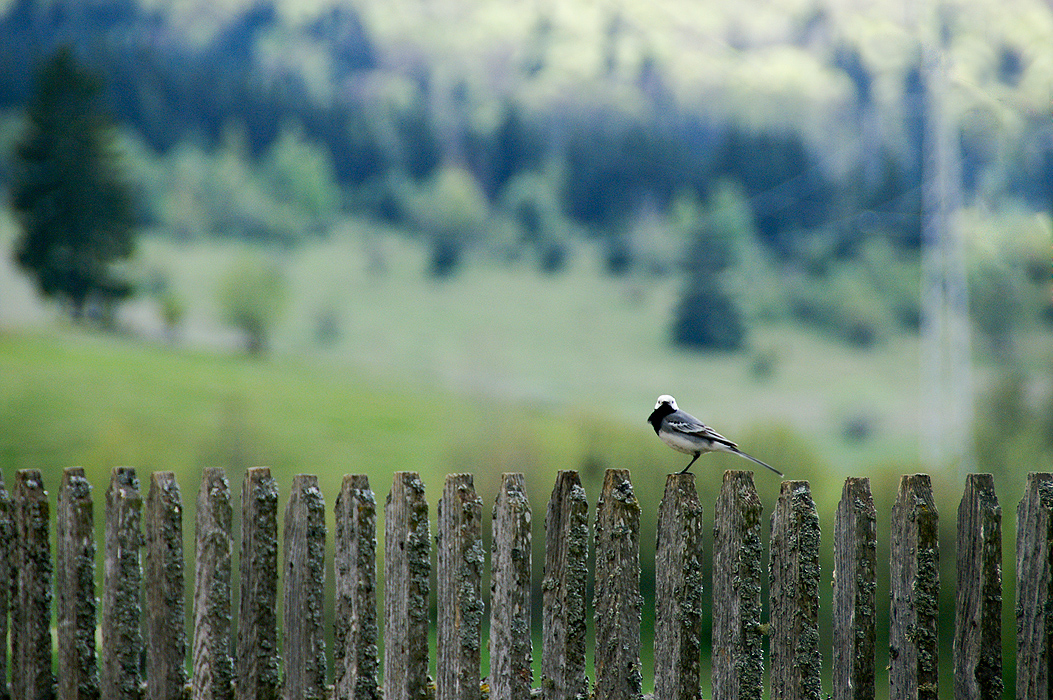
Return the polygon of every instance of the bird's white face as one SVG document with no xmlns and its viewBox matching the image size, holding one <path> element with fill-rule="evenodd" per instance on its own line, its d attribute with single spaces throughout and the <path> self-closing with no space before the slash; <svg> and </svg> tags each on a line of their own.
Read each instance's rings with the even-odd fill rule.
<svg viewBox="0 0 1053 700">
<path fill-rule="evenodd" d="M 659 396 L 654 409 L 658 409 L 661 405 L 665 404 L 669 404 L 673 410 L 678 410 L 678 407 L 674 398 L 670 395 L 663 395 Z"/>
</svg>

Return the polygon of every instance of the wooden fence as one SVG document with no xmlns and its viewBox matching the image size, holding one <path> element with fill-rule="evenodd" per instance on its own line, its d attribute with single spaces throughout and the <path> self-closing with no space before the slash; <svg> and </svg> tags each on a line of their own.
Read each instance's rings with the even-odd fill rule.
<svg viewBox="0 0 1053 700">
<path fill-rule="evenodd" d="M 222 470 L 206 470 L 197 496 L 192 639 L 186 638 L 181 494 L 172 473 L 153 473 L 144 505 L 134 470 L 115 468 L 105 498 L 104 581 L 99 624 L 95 587 L 96 548 L 91 489 L 81 469 L 65 469 L 58 495 L 55 563 L 50 552 L 50 508 L 39 471 L 18 471 L 10 498 L 0 482 L 0 575 L 10 575 L 11 586 L 0 586 L 0 636 L 10 635 L 10 683 L 2 686 L 4 697 L 82 699 L 323 700 L 479 700 L 486 691 L 492 700 L 585 700 L 637 700 L 641 697 L 639 510 L 627 470 L 607 470 L 589 536 L 589 504 L 576 472 L 559 472 L 546 512 L 541 678 L 534 687 L 531 640 L 531 511 L 521 474 L 505 474 L 493 506 L 488 690 L 479 683 L 484 605 L 480 587 L 486 559 L 481 537 L 482 503 L 468 474 L 448 475 L 437 509 L 437 678 L 429 679 L 429 618 L 432 539 L 424 485 L 415 473 L 397 472 L 384 508 L 383 685 L 379 685 L 376 548 L 377 503 L 365 476 L 346 476 L 335 502 L 335 619 L 332 685 L 328 685 L 324 622 L 326 507 L 315 476 L 295 476 L 284 513 L 284 542 L 279 556 L 277 485 L 267 468 L 248 469 L 241 487 L 240 603 L 236 644 L 232 645 L 232 495 Z M 760 504 L 750 472 L 727 471 L 715 505 L 712 589 L 712 695 L 716 699 L 761 698 L 764 684 L 763 635 L 769 635 L 770 697 L 820 699 L 821 656 L 818 623 L 820 529 L 808 481 L 784 481 L 772 515 L 769 572 L 763 572 Z M 937 698 L 938 517 L 928 475 L 903 476 L 892 514 L 891 553 L 890 697 Z M 699 697 L 702 607 L 702 508 L 691 474 L 669 475 L 656 526 L 655 699 L 694 700 Z M 1002 697 L 1001 513 L 990 474 L 968 476 L 958 513 L 956 613 L 953 650 L 955 699 Z M 867 479 L 847 479 L 834 524 L 832 698 L 874 698 L 876 603 L 876 516 Z M 1050 589 L 1053 542 L 1053 474 L 1030 474 L 1017 511 L 1017 699 L 1050 698 L 1053 657 L 1053 600 Z M 595 684 L 591 689 L 585 672 L 589 543 L 594 547 Z M 762 623 L 762 579 L 770 576 L 770 620 Z M 280 570 L 283 619 L 277 617 Z M 53 645 L 52 603 L 58 627 Z"/>
</svg>

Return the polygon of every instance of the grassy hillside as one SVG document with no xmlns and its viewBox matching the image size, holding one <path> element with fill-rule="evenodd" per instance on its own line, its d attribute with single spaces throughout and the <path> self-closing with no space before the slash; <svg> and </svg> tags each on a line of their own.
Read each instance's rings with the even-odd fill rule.
<svg viewBox="0 0 1053 700">
<path fill-rule="evenodd" d="M 756 323 L 745 354 L 703 354 L 679 351 L 669 344 L 670 316 L 681 291 L 676 277 L 611 277 L 600 272 L 593 256 L 583 252 L 561 276 L 545 276 L 529 265 L 474 260 L 455 278 L 439 282 L 424 275 L 424 250 L 397 237 L 354 228 L 328 241 L 275 255 L 289 286 L 289 300 L 273 342 L 280 353 L 313 355 L 405 387 L 438 387 L 483 399 L 600 417 L 637 429 L 659 393 L 669 393 L 719 429 L 748 441 L 749 433 L 770 433 L 786 428 L 811 436 L 822 454 L 847 473 L 863 466 L 877 450 L 912 462 L 917 452 L 917 338 L 898 334 L 871 351 L 859 349 L 791 325 Z M 225 339 L 215 303 L 216 280 L 246 252 L 241 247 L 212 244 L 181 246 L 153 240 L 144 245 L 141 265 L 184 294 L 188 314 L 183 333 L 192 340 Z M 873 443 L 851 444 L 842 438 L 847 423 L 867 421 Z M 772 280 L 751 280 L 751 301 L 780 292 Z M 156 309 L 149 300 L 138 307 L 137 319 L 156 318 Z"/>
</svg>

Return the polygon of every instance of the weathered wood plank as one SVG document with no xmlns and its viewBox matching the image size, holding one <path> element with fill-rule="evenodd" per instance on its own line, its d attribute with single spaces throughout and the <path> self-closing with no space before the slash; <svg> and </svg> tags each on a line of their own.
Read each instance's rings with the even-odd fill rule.
<svg viewBox="0 0 1053 700">
<path fill-rule="evenodd" d="M 437 660 L 436 700 L 480 700 L 480 641 L 484 603 L 481 593 L 481 582 L 484 553 L 481 536 L 482 502 L 475 490 L 472 474 L 451 474 L 446 477 L 443 494 L 438 503 L 437 562 Z"/>
<path fill-rule="evenodd" d="M 231 587 L 233 542 L 231 533 L 233 514 L 229 482 L 221 468 L 205 468 L 198 494 L 195 530 L 196 542 L 194 604 L 194 622 L 192 660 L 192 695 L 195 700 L 233 700 L 233 662 L 230 655 L 231 611 L 232 592 Z"/>
<path fill-rule="evenodd" d="M 938 516 L 929 477 L 926 473 L 902 476 L 893 511 L 890 535 L 891 608 L 890 643 L 890 700 L 938 700 L 938 605 L 939 581 Z"/>
<path fill-rule="evenodd" d="M 142 577 L 140 555 L 143 539 L 141 527 L 142 503 L 139 481 L 133 468 L 117 467 L 112 470 L 110 485 L 106 495 L 106 522 L 104 576 L 102 607 L 102 644 L 100 684 L 101 696 L 107 700 L 139 700 L 144 692 L 140 667 L 140 658 L 143 648 L 140 622 Z"/>
<path fill-rule="evenodd" d="M 326 531 L 324 499 L 315 475 L 299 474 L 294 477 L 285 513 L 284 528 L 283 568 L 285 576 L 283 605 L 284 617 L 284 671 L 283 700 L 326 700 L 326 660 L 324 636 L 324 600 Z"/>
<path fill-rule="evenodd" d="M 1016 699 L 1021 700 L 1053 697 L 1053 605 L 1049 605 L 1053 597 L 1053 473 L 1028 473 L 1025 492 L 1017 508 L 1016 572 L 1017 584 L 1016 606 L 1017 646 Z"/>
<path fill-rule="evenodd" d="M 56 683 L 52 668 L 52 654 L 50 630 L 52 594 L 52 567 L 50 545 L 50 509 L 41 474 L 38 470 L 19 470 L 16 475 L 12 499 L 12 509 L 16 539 L 14 563 L 16 572 L 11 621 L 11 690 L 14 697 L 44 700 L 55 697 Z"/>
<path fill-rule="evenodd" d="M 0 474 L 0 648 L 9 649 L 9 617 L 11 613 L 12 595 L 15 583 L 13 577 L 17 574 L 14 567 L 15 529 L 12 517 L 10 497 L 3 480 L 2 474 Z M 0 700 L 11 700 L 10 687 L 8 679 L 8 659 L 6 653 L 0 653 Z"/>
<path fill-rule="evenodd" d="M 267 467 L 258 467 L 247 470 L 242 487 L 242 531 L 240 555 L 240 600 L 236 654 L 236 700 L 278 700 L 280 687 L 280 677 L 277 638 L 277 597 L 278 553 L 277 519 L 278 487 Z"/>
<path fill-rule="evenodd" d="M 99 677 L 96 652 L 97 605 L 95 591 L 95 567 L 96 547 L 91 486 L 82 468 L 72 467 L 64 470 L 57 503 L 56 534 L 56 607 L 58 647 L 58 699 L 63 700 L 97 700 L 99 696 Z"/>
<path fill-rule="evenodd" d="M 334 646 L 335 700 L 380 700 L 378 647 L 376 580 L 376 500 L 366 475 L 345 475 L 335 506 L 335 556 L 334 563 L 336 600 Z"/>
<path fill-rule="evenodd" d="M 875 700 L 876 594 L 876 514 L 868 478 L 847 478 L 836 513 L 834 540 L 832 689 L 834 700 Z"/>
<path fill-rule="evenodd" d="M 714 700 L 760 700 L 763 687 L 763 660 L 761 610 L 762 547 L 760 533 L 761 503 L 754 486 L 752 472 L 730 470 L 725 472 L 714 515 L 712 692 Z"/>
<path fill-rule="evenodd" d="M 640 664 L 640 628 L 643 598 L 640 593 L 640 570 L 639 547 L 640 509 L 631 485 L 629 470 L 607 469 L 597 508 L 595 535 L 596 567 L 595 578 L 596 666 L 596 696 L 605 700 L 636 700 L 642 697 L 642 676 Z"/>
<path fill-rule="evenodd" d="M 696 491 L 694 474 L 668 474 L 664 493 L 658 513 L 655 572 L 656 619 L 655 624 L 655 700 L 697 700 L 700 696 L 700 660 L 702 619 L 703 561 L 702 539 L 703 509 Z"/>
<path fill-rule="evenodd" d="M 1004 686 L 1002 674 L 1002 591 L 1001 570 L 1002 550 L 1001 511 L 995 491 L 994 480 L 992 474 L 968 474 L 958 512 L 957 553 L 957 589 L 955 627 L 953 647 L 955 700 L 996 700 L 1002 697 Z"/>
<path fill-rule="evenodd" d="M 808 481 L 782 481 L 771 524 L 770 569 L 770 628 L 771 680 L 770 697 L 774 700 L 818 700 L 821 696 L 821 661 L 818 618 L 820 574 L 819 565 L 820 530 L 818 515 Z"/>
<path fill-rule="evenodd" d="M 428 649 L 430 574 L 430 528 L 424 484 L 416 472 L 395 472 L 393 485 L 385 505 L 384 609 L 385 613 L 384 700 L 425 700 L 428 694 Z"/>
<path fill-rule="evenodd" d="M 532 686 L 532 654 L 530 630 L 531 596 L 531 510 L 526 491 L 525 476 L 520 473 L 505 473 L 492 511 L 490 666 L 490 700 L 529 700 Z"/>
<path fill-rule="evenodd" d="M 588 679 L 585 672 L 586 646 L 587 563 L 589 536 L 588 521 L 589 505 L 577 471 L 558 471 L 546 514 L 546 550 L 542 588 L 543 628 L 542 674 L 541 689 L 544 700 L 585 700 L 588 696 Z"/>
<path fill-rule="evenodd" d="M 151 483 L 145 506 L 145 580 L 146 623 L 145 628 L 147 696 L 150 700 L 177 700 L 183 696 L 187 682 L 186 673 L 185 599 L 181 495 L 173 472 L 154 472 L 151 476 Z"/>
</svg>

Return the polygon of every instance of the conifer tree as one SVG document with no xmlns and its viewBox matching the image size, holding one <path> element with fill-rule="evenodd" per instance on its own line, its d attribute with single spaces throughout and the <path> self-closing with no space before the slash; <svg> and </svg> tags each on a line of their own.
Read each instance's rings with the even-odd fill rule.
<svg viewBox="0 0 1053 700">
<path fill-rule="evenodd" d="M 115 273 L 114 264 L 132 255 L 134 244 L 132 193 L 124 179 L 113 145 L 113 127 L 98 104 L 102 81 L 78 64 L 69 48 L 61 48 L 41 65 L 35 90 L 27 109 L 25 130 L 16 146 L 11 191 L 13 204 L 22 232 L 14 250 L 17 264 L 33 277 L 41 294 L 65 303 L 73 319 L 83 319 L 88 302 L 99 304 L 107 319 L 116 303 L 131 293 L 130 285 Z"/>
</svg>

